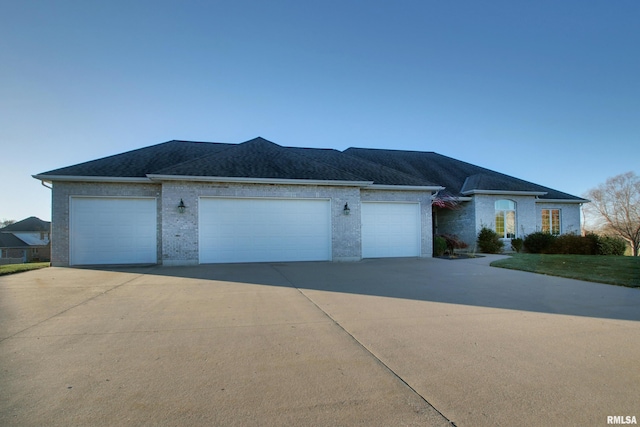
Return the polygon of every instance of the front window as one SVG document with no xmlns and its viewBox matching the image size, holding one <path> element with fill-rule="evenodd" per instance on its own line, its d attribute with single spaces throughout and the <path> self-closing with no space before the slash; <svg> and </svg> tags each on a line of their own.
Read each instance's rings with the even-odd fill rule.
<svg viewBox="0 0 640 427">
<path fill-rule="evenodd" d="M 516 238 L 516 203 L 510 200 L 499 200 L 495 202 L 495 232 L 502 238 Z"/>
<path fill-rule="evenodd" d="M 560 223 L 560 209 L 542 209 L 542 232 L 549 233 L 555 235 L 559 235 L 561 230 Z"/>
</svg>

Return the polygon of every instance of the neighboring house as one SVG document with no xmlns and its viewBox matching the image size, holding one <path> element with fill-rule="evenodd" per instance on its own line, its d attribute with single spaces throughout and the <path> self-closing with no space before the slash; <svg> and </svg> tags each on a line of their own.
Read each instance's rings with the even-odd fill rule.
<svg viewBox="0 0 640 427">
<path fill-rule="evenodd" d="M 52 184 L 52 264 L 56 266 L 106 264 L 145 264 L 184 265 L 204 263 L 292 261 L 347 261 L 381 257 L 431 257 L 434 232 L 457 234 L 474 246 L 476 232 L 484 225 L 496 228 L 506 239 L 546 227 L 552 232 L 580 231 L 579 207 L 585 200 L 433 153 L 358 149 L 338 150 L 283 147 L 259 137 L 240 144 L 172 141 L 40 174 L 33 177 Z M 445 193 L 454 210 L 436 208 Z"/>
<path fill-rule="evenodd" d="M 40 219 L 36 217 L 30 217 L 21 221 L 9 225 L 0 229 L 0 263 L 4 263 L 46 261 L 50 261 L 50 233 L 51 223 Z"/>
</svg>

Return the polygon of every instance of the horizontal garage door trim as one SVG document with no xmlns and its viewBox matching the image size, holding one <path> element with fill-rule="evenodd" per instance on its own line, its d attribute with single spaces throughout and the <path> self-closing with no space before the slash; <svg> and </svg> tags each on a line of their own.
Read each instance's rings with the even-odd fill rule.
<svg viewBox="0 0 640 427">
<path fill-rule="evenodd" d="M 199 253 L 200 263 L 267 262 L 292 261 L 331 261 L 331 199 L 252 198 L 201 197 L 199 201 Z"/>
<path fill-rule="evenodd" d="M 362 202 L 362 258 L 407 257 L 420 256 L 421 250 L 421 225 L 420 204 L 415 202 L 379 202 Z"/>
<path fill-rule="evenodd" d="M 71 196 L 69 224 L 70 228 L 69 243 L 70 265 L 157 264 L 157 199 L 153 197 L 103 197 Z"/>
</svg>

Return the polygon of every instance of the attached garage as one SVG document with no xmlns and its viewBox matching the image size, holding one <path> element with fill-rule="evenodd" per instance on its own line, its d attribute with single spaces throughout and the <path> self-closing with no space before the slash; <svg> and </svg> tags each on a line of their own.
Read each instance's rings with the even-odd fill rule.
<svg viewBox="0 0 640 427">
<path fill-rule="evenodd" d="M 144 198 L 72 197 L 70 203 L 70 265 L 128 264 L 157 264 L 157 202 L 155 198 Z"/>
<path fill-rule="evenodd" d="M 362 202 L 362 258 L 404 257 L 420 256 L 420 242 L 421 232 L 420 207 L 419 203 L 371 202 Z"/>
<path fill-rule="evenodd" d="M 199 245 L 200 263 L 268 262 L 289 261 L 318 261 L 331 260 L 331 232 L 330 199 L 279 199 L 257 198 L 214 198 L 202 197 L 199 201 Z"/>
</svg>

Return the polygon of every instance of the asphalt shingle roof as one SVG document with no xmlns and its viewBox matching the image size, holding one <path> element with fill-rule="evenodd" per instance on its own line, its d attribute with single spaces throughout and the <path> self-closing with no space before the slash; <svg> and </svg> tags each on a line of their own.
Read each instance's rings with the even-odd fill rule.
<svg viewBox="0 0 640 427">
<path fill-rule="evenodd" d="M 0 233 L 9 232 L 11 233 L 16 232 L 38 232 L 43 231 L 47 232 L 50 231 L 50 222 L 45 221 L 33 216 L 17 222 L 0 229 Z"/>
<path fill-rule="evenodd" d="M 464 196 L 476 191 L 510 191 L 547 192 L 541 199 L 583 200 L 578 197 L 432 152 L 355 148 L 350 148 L 342 152 L 330 149 L 283 147 L 259 137 L 240 144 L 193 142 L 175 140 L 43 173 L 35 176 L 44 180 L 48 176 L 143 178 L 149 175 L 208 177 L 355 181 L 386 185 L 445 187 L 447 192 L 455 196 Z"/>
<path fill-rule="evenodd" d="M 26 248 L 31 247 L 27 243 L 10 233 L 0 233 L 0 248 Z"/>
<path fill-rule="evenodd" d="M 301 154 L 350 172 L 359 176 L 364 177 L 362 180 L 373 181 L 374 184 L 381 185 L 424 186 L 438 186 L 438 184 L 402 172 L 370 161 L 352 156 L 347 156 L 342 152 L 336 150 L 330 149 L 298 148 L 291 147 L 287 149 Z"/>
<path fill-rule="evenodd" d="M 110 177 L 123 177 L 144 178 L 148 174 L 180 163 L 199 158 L 224 150 L 236 144 L 196 142 L 174 140 L 163 143 L 83 163 L 46 172 L 40 175 L 65 176 Z"/>
<path fill-rule="evenodd" d="M 155 171 L 154 174 L 161 175 L 196 176 L 254 178 L 323 180 L 360 181 L 367 181 L 366 177 L 357 175 L 324 162 L 318 161 L 312 157 L 302 155 L 293 150 L 283 147 L 261 138 L 256 138 L 241 144 L 234 145 L 226 149 L 207 156 L 195 159 Z"/>
<path fill-rule="evenodd" d="M 350 148 L 344 151 L 345 154 L 365 159 L 421 178 L 431 182 L 436 182 L 446 188 L 449 193 L 455 196 L 464 196 L 473 191 L 503 191 L 546 192 L 547 194 L 538 197 L 542 199 L 556 199 L 581 200 L 581 198 L 497 172 L 475 165 L 432 152 L 405 151 L 395 150 L 355 148 Z"/>
</svg>

